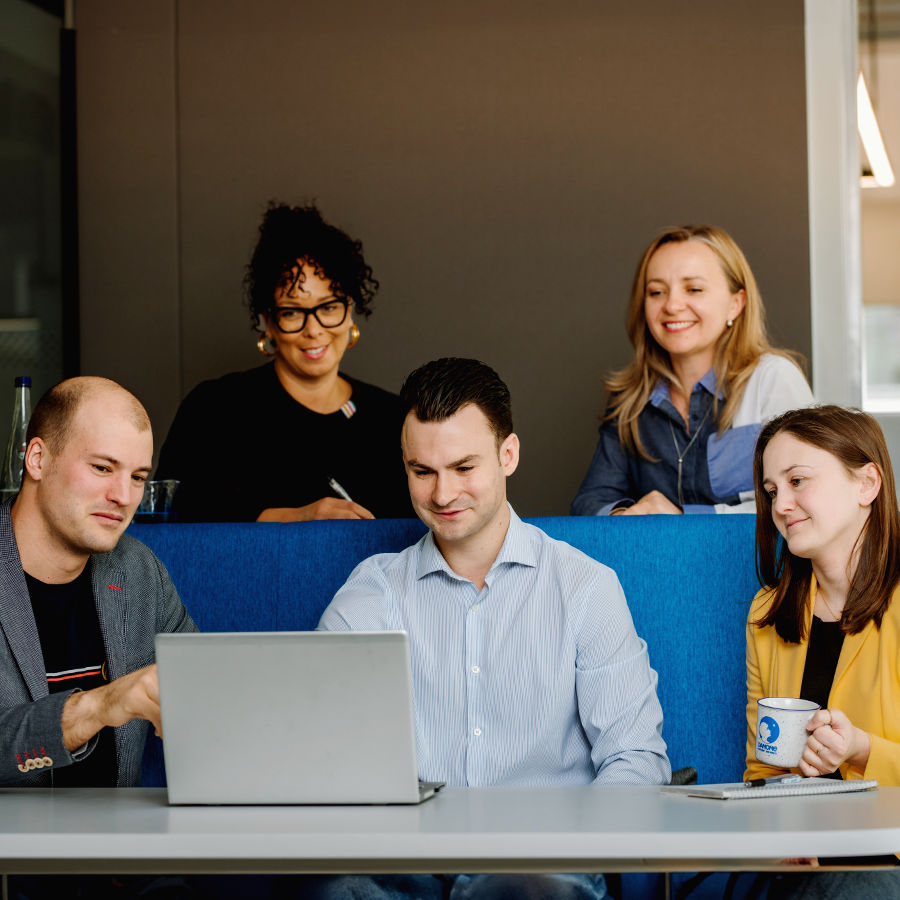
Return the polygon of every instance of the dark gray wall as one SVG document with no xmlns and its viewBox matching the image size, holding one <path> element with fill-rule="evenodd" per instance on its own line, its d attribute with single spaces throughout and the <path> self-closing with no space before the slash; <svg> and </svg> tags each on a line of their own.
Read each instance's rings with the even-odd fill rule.
<svg viewBox="0 0 900 900">
<path fill-rule="evenodd" d="M 593 453 L 603 373 L 630 358 L 622 319 L 635 261 L 656 230 L 671 223 L 712 222 L 731 230 L 749 257 L 766 296 L 774 340 L 808 355 L 810 348 L 803 0 L 759 0 L 753 3 L 567 0 L 561 3 L 463 0 L 442 7 L 410 2 L 255 0 L 166 2 L 78 0 L 83 369 L 123 380 L 147 402 L 161 441 L 180 397 L 200 380 L 260 362 L 241 302 L 241 280 L 266 200 L 317 200 L 327 218 L 360 238 L 383 289 L 358 346 L 345 357 L 346 372 L 394 390 L 415 365 L 440 355 L 476 355 L 493 365 L 510 384 L 524 456 L 509 492 L 524 514 L 564 514 Z M 250 410 L 235 410 L 255 429 Z"/>
</svg>

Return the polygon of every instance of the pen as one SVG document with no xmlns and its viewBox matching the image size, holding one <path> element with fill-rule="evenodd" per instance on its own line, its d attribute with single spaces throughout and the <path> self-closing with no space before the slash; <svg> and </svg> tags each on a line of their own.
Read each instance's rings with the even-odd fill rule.
<svg viewBox="0 0 900 900">
<path fill-rule="evenodd" d="M 801 781 L 802 776 L 798 775 L 789 775 L 766 778 L 752 779 L 744 782 L 744 786 L 748 788 L 756 787 L 760 787 L 773 784 L 791 784 Z"/>
<path fill-rule="evenodd" d="M 333 478 L 329 478 L 328 482 L 331 489 L 342 498 L 350 502 L 353 502 L 353 500 L 344 488 Z"/>
</svg>

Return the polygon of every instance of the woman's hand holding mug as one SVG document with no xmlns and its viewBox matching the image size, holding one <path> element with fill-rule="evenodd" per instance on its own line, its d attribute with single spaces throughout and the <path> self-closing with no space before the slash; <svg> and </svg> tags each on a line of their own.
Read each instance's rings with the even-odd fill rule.
<svg viewBox="0 0 900 900">
<path fill-rule="evenodd" d="M 801 774 L 808 777 L 824 775 L 836 771 L 840 765 L 846 761 L 861 773 L 865 771 L 870 751 L 871 741 L 868 733 L 854 726 L 847 716 L 839 709 L 819 709 L 809 720 L 806 725 L 809 735 L 799 765 Z"/>
</svg>

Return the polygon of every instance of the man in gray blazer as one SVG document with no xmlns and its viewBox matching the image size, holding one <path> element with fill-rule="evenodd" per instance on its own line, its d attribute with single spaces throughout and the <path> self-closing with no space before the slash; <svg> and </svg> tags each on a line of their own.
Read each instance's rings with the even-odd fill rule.
<svg viewBox="0 0 900 900">
<path fill-rule="evenodd" d="M 0 504 L 0 785 L 138 785 L 143 749 L 149 725 L 160 731 L 158 685 L 153 653 L 156 633 L 197 630 L 161 563 L 147 547 L 124 533 L 140 501 L 152 462 L 152 432 L 146 412 L 136 397 L 108 379 L 83 377 L 61 382 L 37 404 L 29 424 L 22 487 L 13 505 Z"/>
</svg>

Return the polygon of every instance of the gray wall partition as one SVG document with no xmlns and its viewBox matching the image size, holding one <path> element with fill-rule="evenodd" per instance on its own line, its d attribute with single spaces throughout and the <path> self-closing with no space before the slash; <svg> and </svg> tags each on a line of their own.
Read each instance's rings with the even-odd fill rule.
<svg viewBox="0 0 900 900">
<path fill-rule="evenodd" d="M 809 355 L 810 325 L 803 0 L 759 0 L 753 3 L 566 0 L 562 3 L 461 0 L 451 3 L 265 0 L 77 0 L 83 371 L 121 379 L 145 399 L 161 442 L 181 397 L 200 380 L 260 363 L 242 304 L 241 278 L 266 201 L 316 199 L 327 218 L 361 239 L 382 288 L 359 345 L 344 358 L 346 372 L 395 391 L 410 368 L 437 355 L 476 355 L 493 365 L 510 384 L 524 456 L 509 493 L 522 514 L 565 514 L 594 449 L 603 373 L 630 358 L 623 318 L 634 262 L 655 231 L 668 224 L 711 221 L 730 230 L 744 248 L 762 285 L 775 341 Z M 264 429 L 249 410 L 234 410 L 250 429 Z"/>
</svg>

